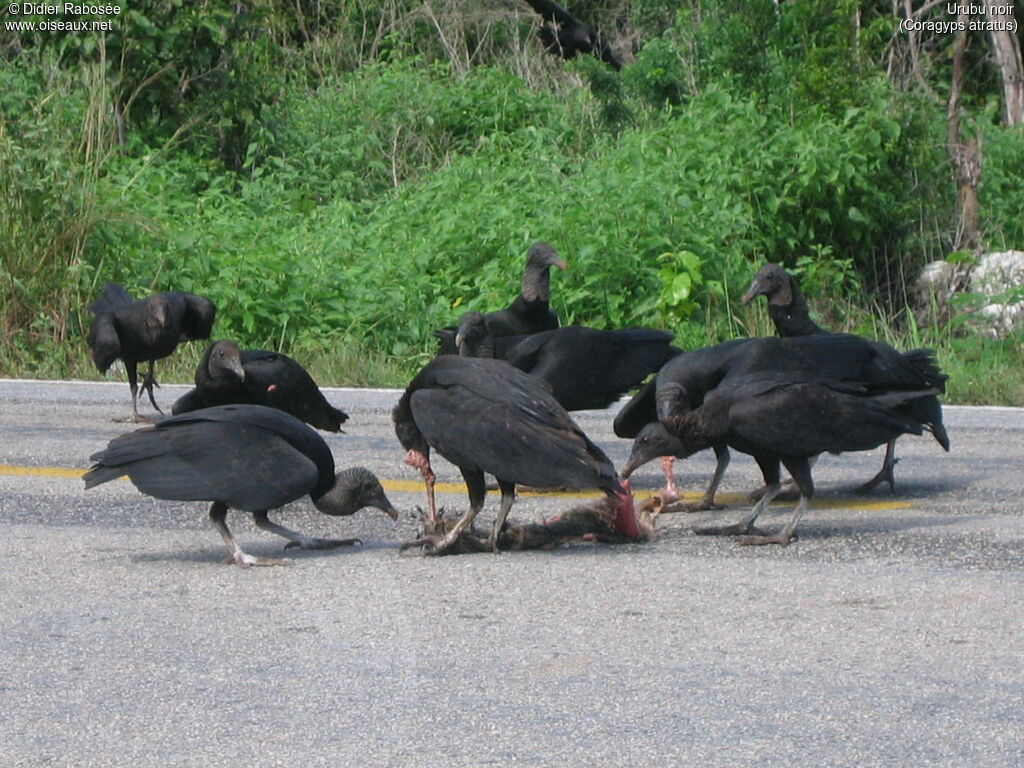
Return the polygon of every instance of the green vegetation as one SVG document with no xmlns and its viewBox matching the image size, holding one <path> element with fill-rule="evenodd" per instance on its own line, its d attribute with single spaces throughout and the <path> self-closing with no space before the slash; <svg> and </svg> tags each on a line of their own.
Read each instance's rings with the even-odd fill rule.
<svg viewBox="0 0 1024 768">
<path fill-rule="evenodd" d="M 536 239 L 550 240 L 571 265 L 553 278 L 553 301 L 564 322 L 615 328 L 638 323 L 671 329 L 684 348 L 771 330 L 762 306 L 742 307 L 738 300 L 756 267 L 771 259 L 797 271 L 821 323 L 910 346 L 934 345 L 951 376 L 950 401 L 1024 404 L 1024 337 L 993 341 L 972 335 L 959 319 L 928 322 L 907 309 L 906 285 L 924 263 L 954 251 L 956 193 L 945 147 L 949 67 L 940 49 L 928 52 L 925 89 L 898 77 L 901 39 L 887 8 L 848 0 L 775 5 L 692 0 L 671 14 L 655 1 L 582 0 L 571 9 L 619 42 L 638 41 L 634 60 L 617 73 L 591 58 L 563 62 L 542 52 L 528 7 L 514 2 L 441 4 L 386 0 L 303 3 L 256 2 L 243 13 L 221 3 L 142 0 L 131 4 L 104 37 L 21 32 L 0 46 L 0 375 L 94 376 L 84 343 L 87 304 L 105 280 L 119 281 L 135 294 L 174 288 L 208 295 L 220 308 L 215 335 L 300 356 L 324 383 L 400 385 L 433 351 L 432 329 L 452 323 L 463 310 L 503 307 L 514 296 L 526 248 Z M 1024 248 L 1024 132 L 1000 125 L 998 80 L 980 62 L 965 94 L 965 122 L 982 137 L 981 228 L 991 248 Z M 201 349 L 178 352 L 164 377 L 187 380 Z M 981 36 L 971 53 L 982 62 Z"/>
</svg>

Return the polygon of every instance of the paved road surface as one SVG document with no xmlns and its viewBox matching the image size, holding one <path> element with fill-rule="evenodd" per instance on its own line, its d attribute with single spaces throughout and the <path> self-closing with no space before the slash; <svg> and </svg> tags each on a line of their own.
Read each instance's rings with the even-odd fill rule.
<svg viewBox="0 0 1024 768">
<path fill-rule="evenodd" d="M 159 502 L 118 481 L 84 493 L 79 475 L 90 454 L 130 426 L 110 422 L 130 410 L 127 385 L 3 381 L 0 389 L 0 766 L 490 766 L 1024 766 L 1024 520 L 1021 512 L 1024 412 L 1011 409 L 947 408 L 953 452 L 945 455 L 930 438 L 903 439 L 898 446 L 900 495 L 855 498 L 845 491 L 876 471 L 882 452 L 823 458 L 815 472 L 821 496 L 801 527 L 801 541 L 788 548 L 739 548 L 730 542 L 693 537 L 688 528 L 719 515 L 738 517 L 742 493 L 760 480 L 752 461 L 737 456 L 725 479 L 727 512 L 663 516 L 657 543 L 618 547 L 576 546 L 561 551 L 428 559 L 398 555 L 398 545 L 416 533 L 411 515 L 423 494 L 389 427 L 394 391 L 332 390 L 329 397 L 353 416 L 347 434 L 327 437 L 340 465 L 364 464 L 379 474 L 404 516 L 397 524 L 375 511 L 336 521 L 300 501 L 276 517 L 291 527 L 322 535 L 364 538 L 361 550 L 289 553 L 291 567 L 242 569 L 222 564 L 223 547 L 200 504 Z M 629 446 L 610 435 L 611 411 L 579 414 L 580 425 L 621 465 Z M 279 554 L 282 541 L 257 530 L 243 514 L 231 513 L 228 519 L 244 548 L 257 555 Z M 567 497 L 523 497 L 512 517 L 539 517 L 574 503 Z M 679 478 L 694 492 L 704 484 L 713 462 L 703 455 L 685 463 Z M 660 476 L 655 463 L 638 476 L 637 486 L 655 488 Z M 441 503 L 462 510 L 465 495 L 442 494 Z M 169 386 L 157 392 L 166 406 L 184 389 Z M 787 506 L 763 519 L 768 527 L 782 523 Z M 440 480 L 456 482 L 457 472 L 441 464 Z"/>
</svg>

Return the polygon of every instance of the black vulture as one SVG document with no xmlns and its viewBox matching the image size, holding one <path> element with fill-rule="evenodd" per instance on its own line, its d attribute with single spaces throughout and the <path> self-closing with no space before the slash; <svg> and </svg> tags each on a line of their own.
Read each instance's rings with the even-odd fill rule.
<svg viewBox="0 0 1024 768">
<path fill-rule="evenodd" d="M 478 312 L 467 312 L 460 318 L 456 339 L 460 355 L 471 357 L 492 357 L 505 360 L 515 367 L 540 378 L 549 384 L 556 399 L 568 411 L 606 408 L 628 390 L 638 385 L 680 351 L 670 345 L 673 335 L 664 331 L 642 328 L 609 331 L 575 326 L 569 326 L 525 336 L 489 337 L 487 330 L 486 316 Z"/>
<path fill-rule="evenodd" d="M 929 406 L 919 407 L 918 402 L 936 398 L 937 389 L 892 391 L 876 394 L 860 383 L 802 379 L 798 372 L 763 372 L 731 377 L 707 395 L 701 406 L 677 417 L 672 431 L 681 454 L 689 455 L 701 449 L 723 444 L 753 456 L 762 470 L 767 491 L 743 519 L 734 525 L 700 528 L 694 532 L 704 535 L 744 535 L 743 544 L 787 544 L 796 539 L 795 529 L 815 492 L 810 467 L 819 453 L 868 450 L 903 434 L 921 434 L 925 428 L 934 433 L 937 425 L 922 421 L 922 415 L 931 412 Z M 780 490 L 780 462 L 791 473 L 800 491 L 800 499 L 788 523 L 776 535 L 765 535 L 753 527 L 754 521 Z M 648 456 L 636 456 L 636 463 L 661 455 L 665 445 L 653 445 Z"/>
<path fill-rule="evenodd" d="M 764 266 L 756 273 L 748 290 L 742 297 L 743 304 L 747 304 L 760 295 L 766 296 L 769 314 L 779 336 L 784 337 L 811 335 L 828 332 L 819 326 L 811 319 L 806 301 L 803 296 L 795 279 L 780 265 L 769 263 Z"/>
<path fill-rule="evenodd" d="M 731 459 L 727 443 L 723 440 L 695 450 L 686 445 L 681 439 L 669 432 L 661 422 L 655 421 L 645 425 L 635 437 L 627 464 L 622 469 L 621 476 L 626 480 L 639 467 L 655 458 L 660 458 L 662 469 L 666 479 L 666 487 L 660 491 L 667 506 L 679 499 L 680 494 L 672 473 L 672 465 L 676 458 L 685 459 L 706 447 L 712 448 L 716 456 L 716 468 L 701 500 L 691 504 L 684 504 L 681 508 L 691 511 L 702 511 L 722 508 L 715 501 L 717 490 Z"/>
<path fill-rule="evenodd" d="M 308 494 L 319 511 L 329 515 L 350 515 L 368 505 L 382 510 L 396 520 L 398 515 L 375 476 L 364 468 L 345 469 L 336 474 L 332 453 L 323 439 L 313 430 L 286 412 L 257 405 L 228 405 L 204 409 L 168 418 L 155 425 L 119 436 L 89 459 L 96 463 L 84 476 L 86 489 L 126 475 L 141 492 L 160 499 L 213 502 L 208 514 L 227 545 L 232 561 L 240 566 L 279 564 L 284 561 L 257 558 L 242 551 L 225 525 L 228 508 L 252 512 L 257 526 L 289 539 L 289 545 L 309 549 L 325 549 L 357 542 L 353 539 L 339 540 L 309 537 L 268 521 L 267 512 Z"/>
<path fill-rule="evenodd" d="M 770 263 L 764 266 L 756 273 L 748 290 L 741 299 L 745 305 L 758 296 L 764 295 L 767 301 L 769 313 L 779 337 L 793 337 L 829 333 L 811 319 L 807 304 L 794 277 L 779 265 Z M 882 466 L 878 473 L 856 489 L 856 493 L 868 493 L 883 481 L 888 483 L 891 493 L 895 494 L 894 468 L 897 461 L 895 457 L 895 439 L 887 444 Z"/>
<path fill-rule="evenodd" d="M 623 421 L 631 428 L 648 414 L 652 399 L 659 420 L 671 434 L 678 434 L 679 420 L 703 403 L 708 394 L 729 380 L 750 374 L 780 372 L 801 378 L 861 382 L 872 395 L 895 391 L 943 390 L 946 377 L 939 369 L 930 350 L 915 350 L 901 354 L 888 345 L 851 335 L 826 333 L 800 337 L 739 339 L 679 355 L 665 364 L 657 375 L 654 394 L 647 390 L 644 401 L 634 403 L 629 419 Z M 914 406 L 921 420 L 931 425 L 931 430 L 942 447 L 948 451 L 949 441 L 942 424 L 941 407 L 936 396 L 917 399 Z M 719 480 L 729 454 L 721 446 L 707 445 L 716 448 L 720 463 L 715 473 Z M 708 492 L 713 493 L 714 479 Z"/>
<path fill-rule="evenodd" d="M 424 537 L 405 546 L 423 546 L 428 554 L 442 554 L 457 541 L 481 509 L 485 499 L 484 472 L 495 475 L 501 493 L 501 505 L 486 547 L 493 552 L 515 497 L 515 483 L 544 487 L 598 488 L 614 499 L 618 532 L 635 538 L 639 535 L 631 494 L 619 481 L 614 467 L 600 448 L 591 442 L 554 398 L 544 383 L 502 361 L 444 355 L 428 363 L 409 384 L 392 414 L 397 437 L 407 452 L 405 462 L 420 470 L 426 484 L 428 509 Z M 429 459 L 431 447 L 458 467 L 466 482 L 470 504 L 468 512 L 448 530 L 439 521 L 433 495 L 434 478 Z"/>
<path fill-rule="evenodd" d="M 664 364 L 655 378 L 645 384 L 620 411 L 613 422 L 613 430 L 618 437 L 633 438 L 643 447 L 659 445 L 666 451 L 660 455 L 662 471 L 665 477 L 665 487 L 661 492 L 668 503 L 676 501 L 680 495 L 672 473 L 674 459 L 693 455 L 684 453 L 663 427 L 659 427 L 661 415 L 697 408 L 703 401 L 704 395 L 718 385 L 728 370 L 728 364 L 737 349 L 751 340 L 740 339 L 697 350 L 678 354 Z M 715 494 L 731 458 L 727 446 L 722 444 L 713 446 L 717 460 L 716 469 L 700 503 L 684 505 L 691 511 L 716 509 Z M 627 477 L 650 458 L 637 463 L 632 456 L 623 476 Z"/>
<path fill-rule="evenodd" d="M 155 400 L 153 389 L 157 385 L 153 373 L 155 360 L 169 356 L 181 341 L 209 338 L 215 315 L 215 306 L 206 298 L 183 292 L 163 292 L 135 301 L 119 284 L 107 283 L 96 300 L 88 306 L 94 317 L 87 338 L 93 360 L 100 372 L 105 373 L 117 358 L 124 362 L 132 395 L 132 416 L 128 420 L 137 422 L 148 420 L 139 415 L 137 407 L 137 365 L 147 361 L 150 365 L 141 385 L 154 408 L 162 413 Z"/>
<path fill-rule="evenodd" d="M 528 252 L 521 283 L 520 293 L 508 308 L 486 313 L 487 333 L 492 337 L 527 335 L 559 327 L 559 317 L 549 306 L 550 290 L 550 267 L 566 270 L 568 266 L 558 255 L 554 248 L 545 242 L 539 241 L 531 246 Z M 448 327 L 434 332 L 439 341 L 439 354 L 459 354 L 455 339 L 457 331 L 456 327 Z"/>
<path fill-rule="evenodd" d="M 656 377 L 648 380 L 618 412 L 613 421 L 613 430 L 616 436 L 625 439 L 637 439 L 647 426 L 658 424 L 655 398 L 656 388 Z M 665 485 L 661 492 L 663 499 L 668 505 L 679 499 L 680 493 L 674 477 L 673 468 L 676 457 L 673 451 L 670 451 L 661 456 L 661 466 L 665 479 Z M 630 473 L 637 467 L 632 467 Z M 627 473 L 622 477 L 629 477 Z"/>
<path fill-rule="evenodd" d="M 590 54 L 618 70 L 622 68 L 622 61 L 597 31 L 571 14 L 563 7 L 552 0 L 526 0 L 533 10 L 552 26 L 544 25 L 539 32 L 547 53 L 558 55 L 565 59 L 570 59 L 579 54 Z"/>
<path fill-rule="evenodd" d="M 313 426 L 326 431 L 338 432 L 348 417 L 345 412 L 332 406 L 326 399 L 314 380 L 299 363 L 284 354 L 261 350 L 242 350 L 231 340 L 220 340 L 209 346 L 197 368 L 194 388 L 178 399 L 172 407 L 172 414 L 178 414 L 212 406 L 236 403 L 248 403 L 277 408 L 290 414 Z"/>
</svg>

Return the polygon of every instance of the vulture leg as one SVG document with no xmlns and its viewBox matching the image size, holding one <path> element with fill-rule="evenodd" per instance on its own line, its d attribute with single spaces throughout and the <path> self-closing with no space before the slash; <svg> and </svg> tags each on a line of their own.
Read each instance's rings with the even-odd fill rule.
<svg viewBox="0 0 1024 768">
<path fill-rule="evenodd" d="M 253 512 L 254 523 L 260 528 L 288 539 L 289 543 L 285 546 L 286 550 L 292 547 L 298 547 L 302 549 L 313 549 L 317 550 L 330 549 L 342 546 L 349 546 L 361 544 L 361 540 L 357 538 L 345 539 L 328 539 L 309 536 L 293 531 L 281 525 L 269 521 L 267 511 Z"/>
<path fill-rule="evenodd" d="M 146 417 L 139 415 L 137 408 L 138 388 L 137 367 L 137 363 L 125 361 L 125 369 L 127 374 L 132 397 L 132 414 L 130 417 L 118 418 L 113 421 L 123 423 L 140 423 L 150 421 Z"/>
<path fill-rule="evenodd" d="M 710 510 L 723 509 L 721 505 L 715 504 L 715 495 L 731 459 L 730 453 L 727 446 L 714 446 L 717 461 L 714 473 L 701 501 L 684 506 L 688 511 L 693 512 Z"/>
<path fill-rule="evenodd" d="M 154 371 L 155 361 L 149 361 L 148 371 L 144 377 L 142 385 L 142 390 L 148 393 L 149 399 L 155 410 L 162 414 L 163 412 L 156 403 L 153 389 L 160 386 L 155 380 Z"/>
<path fill-rule="evenodd" d="M 670 504 L 678 500 L 680 496 L 679 490 L 674 477 L 673 468 L 675 460 L 675 456 L 663 456 L 660 460 L 663 473 L 665 477 L 665 488 L 660 492 L 663 506 Z"/>
<path fill-rule="evenodd" d="M 486 493 L 486 486 L 483 472 L 477 470 L 461 469 L 466 483 L 470 501 L 470 509 L 448 530 L 442 535 L 435 533 L 431 533 L 429 527 L 425 536 L 411 542 L 407 542 L 401 545 L 401 550 L 417 547 L 425 547 L 425 554 L 432 555 L 438 555 L 443 554 L 459 540 L 463 532 L 471 526 L 475 518 L 484 505 Z"/>
<path fill-rule="evenodd" d="M 438 517 L 434 491 L 436 479 L 427 456 L 422 452 L 415 450 L 409 450 L 404 460 L 405 463 L 419 470 L 424 481 L 426 490 L 428 511 L 427 518 L 424 522 L 424 528 L 427 534 L 431 534 L 438 529 Z"/>
<path fill-rule="evenodd" d="M 498 540 L 515 499 L 515 484 L 506 482 L 502 480 L 498 480 L 498 484 L 501 491 L 501 500 L 499 510 L 486 545 L 489 550 L 494 552 L 498 552 Z"/>
<path fill-rule="evenodd" d="M 719 526 L 710 526 L 694 529 L 694 533 L 698 535 L 764 535 L 753 524 L 757 518 L 781 490 L 781 485 L 779 481 L 779 463 L 770 459 L 755 458 L 761 467 L 765 482 L 765 492 L 745 517 L 738 522 L 731 525 Z"/>
<path fill-rule="evenodd" d="M 894 474 L 893 470 L 898 460 L 894 457 L 895 444 L 896 440 L 890 440 L 887 445 L 885 456 L 882 467 L 876 475 L 864 484 L 855 489 L 854 493 L 861 494 L 865 494 L 869 493 L 878 485 L 883 482 L 888 483 L 892 495 L 896 495 Z"/>
<path fill-rule="evenodd" d="M 795 532 L 798 524 L 805 512 L 814 493 L 814 487 L 810 469 L 812 462 L 805 458 L 786 460 L 786 465 L 800 490 L 800 498 L 791 517 L 782 530 L 773 535 L 765 535 L 761 534 L 741 537 L 739 543 L 743 545 L 754 545 L 777 544 L 784 547 L 798 538 Z"/>
<path fill-rule="evenodd" d="M 795 501 L 799 499 L 800 493 L 797 481 L 792 476 L 785 479 L 782 483 L 783 488 L 776 494 L 775 499 L 782 501 Z M 748 498 L 752 501 L 759 500 L 765 491 L 766 486 L 762 486 L 748 494 Z M 809 458 L 809 467 L 813 468 L 817 461 L 820 455 L 815 455 Z"/>
<path fill-rule="evenodd" d="M 245 553 L 235 541 L 226 524 L 227 506 L 221 502 L 214 502 L 211 506 L 209 513 L 210 519 L 220 534 L 229 551 L 230 557 L 225 561 L 232 562 L 241 567 L 248 567 L 254 565 L 285 565 L 287 561 L 277 559 L 259 558 Z"/>
</svg>

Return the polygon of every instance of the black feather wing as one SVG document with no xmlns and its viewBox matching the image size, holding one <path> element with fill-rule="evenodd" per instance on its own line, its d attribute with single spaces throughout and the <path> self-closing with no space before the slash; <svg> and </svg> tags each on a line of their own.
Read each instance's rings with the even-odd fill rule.
<svg viewBox="0 0 1024 768">
<path fill-rule="evenodd" d="M 142 493 L 163 499 L 189 501 L 197 500 L 220 501 L 236 509 L 253 511 L 277 508 L 311 491 L 318 485 L 319 475 L 316 464 L 277 433 L 253 424 L 197 420 L 177 422 L 167 427 L 157 426 L 122 435 L 111 442 L 106 450 L 92 457 L 98 463 L 85 477 L 86 489 L 125 474 Z"/>
<path fill-rule="evenodd" d="M 921 424 L 868 397 L 831 388 L 823 382 L 766 385 L 760 393 L 740 397 L 729 410 L 729 442 L 740 450 L 751 453 L 768 452 L 782 456 L 810 456 L 820 453 L 868 450 L 906 433 L 922 434 Z"/>
<path fill-rule="evenodd" d="M 605 408 L 660 367 L 676 350 L 670 346 L 673 335 L 666 332 L 641 328 L 611 331 L 569 326 L 528 337 L 506 353 L 505 357 L 512 365 L 548 382 L 557 400 L 568 410 Z"/>
<path fill-rule="evenodd" d="M 347 414 L 329 403 L 309 373 L 296 361 L 284 354 L 260 350 L 244 350 L 241 354 L 241 360 L 245 373 L 244 387 L 252 402 L 285 411 L 314 426 L 327 431 L 340 431 L 340 425 L 348 419 Z"/>
<path fill-rule="evenodd" d="M 105 283 L 98 297 L 88 305 L 88 310 L 95 315 L 113 312 L 134 302 L 133 298 L 121 285 L 114 283 Z"/>
<path fill-rule="evenodd" d="M 535 379 L 501 361 L 458 358 L 439 358 L 429 365 L 435 366 L 430 379 L 412 392 L 409 403 L 417 427 L 432 447 L 458 466 L 483 470 L 505 480 L 537 486 L 561 485 L 578 488 L 598 487 L 612 492 L 619 488 L 614 467 L 601 450 L 592 443 L 546 389 Z"/>
<path fill-rule="evenodd" d="M 206 298 L 191 293 L 181 292 L 180 296 L 184 299 L 184 314 L 182 320 L 182 340 L 197 340 L 210 338 L 216 314 L 216 308 L 213 302 Z"/>
</svg>

